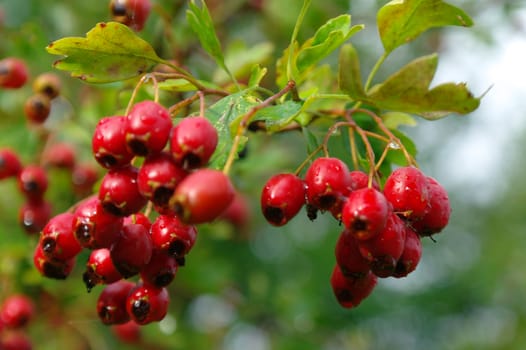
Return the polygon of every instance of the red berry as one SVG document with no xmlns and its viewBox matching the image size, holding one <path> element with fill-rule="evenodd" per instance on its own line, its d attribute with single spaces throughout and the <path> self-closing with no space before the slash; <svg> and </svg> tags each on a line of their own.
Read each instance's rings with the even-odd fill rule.
<svg viewBox="0 0 526 350">
<path fill-rule="evenodd" d="M 125 134 L 127 122 L 126 117 L 122 116 L 113 116 L 103 118 L 97 123 L 92 140 L 92 151 L 95 158 L 100 165 L 109 169 L 129 164 L 133 157 L 133 154 L 126 148 L 126 134 Z"/>
<path fill-rule="evenodd" d="M 39 233 L 44 227 L 48 221 L 51 217 L 52 213 L 52 208 L 51 204 L 47 201 L 43 199 L 37 199 L 33 200 L 30 200 L 26 202 L 20 207 L 19 212 L 19 221 L 21 225 L 28 234 L 35 234 Z"/>
<path fill-rule="evenodd" d="M 354 170 L 350 172 L 352 189 L 353 191 L 356 190 L 363 188 L 368 187 L 369 181 L 369 176 L 365 172 L 358 170 Z M 378 185 L 377 181 L 373 179 L 372 182 L 372 187 L 377 190 L 380 190 L 380 186 Z"/>
<path fill-rule="evenodd" d="M 124 218 L 123 224 L 125 225 L 130 224 L 138 224 L 142 225 L 147 229 L 145 230 L 149 231 L 152 225 L 152 224 L 149 218 L 144 214 L 139 212 L 131 215 Z"/>
<path fill-rule="evenodd" d="M 199 169 L 185 177 L 179 184 L 169 202 L 170 206 L 185 223 L 196 224 L 208 222 L 212 221 L 225 211 L 232 201 L 234 197 L 235 191 L 227 175 L 218 170 L 204 168 Z"/>
<path fill-rule="evenodd" d="M 336 261 L 342 272 L 345 276 L 357 278 L 366 275 L 371 269 L 369 261 L 362 256 L 359 249 L 358 240 L 345 229 L 340 235 L 335 248 Z"/>
<path fill-rule="evenodd" d="M 117 270 L 110 257 L 110 250 L 106 248 L 100 248 L 92 251 L 87 262 L 85 271 L 83 274 L 83 280 L 89 293 L 92 288 L 98 284 L 111 284 L 123 278 L 123 277 Z"/>
<path fill-rule="evenodd" d="M 111 327 L 112 331 L 116 336 L 120 340 L 125 343 L 134 344 L 138 343 L 141 339 L 141 326 L 131 320 L 125 323 L 113 325 Z"/>
<path fill-rule="evenodd" d="M 18 187 L 23 194 L 30 200 L 37 200 L 42 199 L 48 187 L 48 178 L 47 174 L 43 168 L 37 165 L 28 165 L 22 169 L 18 176 Z"/>
<path fill-rule="evenodd" d="M 306 192 L 304 182 L 296 175 L 289 173 L 281 173 L 273 176 L 268 180 L 263 188 L 260 199 L 261 207 L 264 216 L 269 223 L 276 226 L 281 226 L 285 224 L 298 214 L 305 203 L 305 198 Z"/>
<path fill-rule="evenodd" d="M 115 267 L 125 279 L 135 275 L 144 267 L 148 264 L 151 258 L 153 248 L 151 236 L 147 229 L 144 225 L 130 223 L 124 225 L 116 242 L 111 246 L 110 251 L 111 259 Z"/>
<path fill-rule="evenodd" d="M 169 138 L 172 126 L 172 122 L 168 110 L 161 105 L 153 101 L 142 101 L 134 105 L 129 113 L 126 117 L 127 122 L 126 127 L 126 142 L 128 149 L 132 154 L 140 156 L 145 156 L 158 153 L 162 151 L 166 145 Z"/>
<path fill-rule="evenodd" d="M 62 280 L 67 278 L 71 273 L 76 263 L 76 257 L 66 260 L 51 259 L 45 256 L 41 245 L 37 243 L 33 256 L 33 261 L 34 265 L 40 273 L 43 276 L 48 278 Z"/>
<path fill-rule="evenodd" d="M 4 149 L 0 149 L 0 180 L 11 177 L 16 177 L 20 173 L 22 169 L 22 165 L 20 160 L 17 154 L 13 150 L 6 148 L 2 148 Z"/>
<path fill-rule="evenodd" d="M 351 191 L 352 187 L 352 179 L 347 165 L 338 158 L 326 157 L 320 157 L 315 160 L 308 169 L 305 175 L 306 193 L 308 203 L 321 210 L 329 210 L 338 212 L 340 211 L 345 199 Z"/>
<path fill-rule="evenodd" d="M 126 25 L 136 31 L 141 31 L 143 28 L 151 10 L 151 5 L 150 0 L 111 0 L 110 5 L 110 12 L 113 20 Z"/>
<path fill-rule="evenodd" d="M 404 245 L 404 249 L 401 256 L 398 261 L 393 275 L 398 278 L 407 276 L 407 275 L 415 270 L 421 258 L 422 252 L 422 246 L 420 238 L 416 232 L 408 226 L 406 228 L 406 237 Z"/>
<path fill-rule="evenodd" d="M 170 140 L 170 147 L 171 153 L 176 162 L 181 165 L 186 169 L 195 169 L 206 165 L 216 148 L 218 141 L 218 135 L 216 129 L 208 119 L 200 117 L 189 117 L 185 118 L 181 121 L 173 128 Z"/>
<path fill-rule="evenodd" d="M 134 283 L 124 280 L 120 280 L 116 282 L 105 286 L 99 296 L 97 303 L 97 312 L 100 319 L 105 325 L 123 324 L 129 321 L 130 318 L 126 310 L 126 306 L 127 298 L 131 290 L 135 287 Z"/>
<path fill-rule="evenodd" d="M 334 295 L 341 306 L 345 308 L 353 308 L 357 306 L 366 298 L 371 294 L 377 283 L 377 278 L 371 271 L 364 276 L 359 278 L 353 277 L 346 277 L 342 272 L 338 265 L 336 265 L 333 270 L 330 280 Z"/>
<path fill-rule="evenodd" d="M 71 179 L 73 190 L 78 196 L 87 196 L 93 192 L 93 188 L 99 177 L 97 169 L 92 164 L 85 163 L 81 164 L 76 164 L 72 170 Z"/>
<path fill-rule="evenodd" d="M 75 161 L 76 157 L 74 148 L 71 144 L 64 142 L 61 142 L 50 145 L 44 152 L 43 155 L 43 161 L 46 166 L 51 166 L 59 168 L 73 169 L 75 165 Z"/>
<path fill-rule="evenodd" d="M 56 215 L 50 220 L 43 229 L 40 238 L 40 242 L 44 255 L 51 259 L 66 260 L 73 258 L 80 252 L 82 248 L 73 233 L 73 223 L 75 218 L 74 214 L 67 212 Z"/>
<path fill-rule="evenodd" d="M 130 291 L 126 303 L 126 307 L 128 314 L 132 320 L 141 325 L 148 324 L 152 322 L 161 321 L 167 314 L 169 303 L 169 294 L 166 288 L 159 288 L 143 283 L 139 283 Z"/>
<path fill-rule="evenodd" d="M 152 285 L 158 288 L 164 287 L 170 284 L 173 280 L 178 269 L 178 264 L 177 259 L 174 255 L 168 254 L 167 250 L 155 249 L 154 248 L 151 259 L 147 265 L 142 268 L 140 272 L 141 280 L 145 283 Z"/>
<path fill-rule="evenodd" d="M 23 60 L 16 58 L 12 57 L 8 57 L 0 60 L 0 87 L 5 88 L 16 89 L 21 87 L 25 84 L 28 79 L 28 70 L 26 64 Z"/>
<path fill-rule="evenodd" d="M 448 194 L 445 188 L 432 177 L 427 177 L 427 187 L 429 195 L 429 201 L 430 205 L 428 210 L 422 219 L 414 222 L 413 226 L 420 236 L 429 236 L 441 232 L 448 224 L 451 212 L 451 208 Z"/>
<path fill-rule="evenodd" d="M 42 93 L 38 93 L 31 96 L 25 101 L 24 108 L 25 115 L 27 120 L 31 123 L 36 124 L 40 124 L 44 123 L 47 119 L 50 113 L 51 109 L 51 102 L 48 96 Z"/>
<path fill-rule="evenodd" d="M 374 188 L 363 188 L 358 190 L 351 192 L 342 209 L 342 222 L 352 235 L 361 240 L 369 239 L 377 235 L 385 226 L 389 212 L 389 205 L 384 195 Z"/>
<path fill-rule="evenodd" d="M 32 350 L 33 346 L 31 340 L 25 332 L 17 331 L 15 332 L 9 332 L 4 335 L 0 338 L 0 349 L 5 350 Z"/>
<path fill-rule="evenodd" d="M 197 236 L 197 231 L 196 226 L 184 224 L 178 217 L 169 215 L 159 215 L 154 222 L 150 230 L 151 235 L 154 248 L 160 250 L 165 250 L 168 254 L 178 258 L 182 258 L 190 251 L 195 243 Z"/>
<path fill-rule="evenodd" d="M 394 211 L 408 219 L 413 221 L 422 218 L 429 209 L 429 196 L 427 184 L 427 179 L 423 172 L 416 168 L 411 166 L 395 169 L 389 176 L 386 181 L 383 192 L 388 201 L 392 204 Z"/>
<path fill-rule="evenodd" d="M 106 173 L 101 182 L 98 195 L 104 209 L 111 214 L 124 217 L 139 212 L 148 201 L 140 194 L 137 183 L 137 179 L 138 169 L 132 166 L 120 167 L 122 168 L 111 169 Z"/>
<path fill-rule="evenodd" d="M 0 319 L 5 327 L 15 329 L 25 327 L 34 316 L 34 306 L 33 302 L 30 298 L 25 295 L 21 294 L 14 294 L 5 299 L 0 309 Z"/>
<path fill-rule="evenodd" d="M 53 99 L 60 94 L 61 86 L 61 82 L 59 76 L 53 73 L 47 72 L 39 75 L 34 79 L 32 87 L 35 93 L 42 93 L 48 96 L 48 98 Z"/>
<path fill-rule="evenodd" d="M 240 193 L 236 191 L 234 198 L 231 203 L 225 211 L 221 214 L 220 218 L 234 226 L 236 229 L 241 230 L 245 229 L 248 225 L 251 216 L 249 203 L 247 198 Z"/>
</svg>

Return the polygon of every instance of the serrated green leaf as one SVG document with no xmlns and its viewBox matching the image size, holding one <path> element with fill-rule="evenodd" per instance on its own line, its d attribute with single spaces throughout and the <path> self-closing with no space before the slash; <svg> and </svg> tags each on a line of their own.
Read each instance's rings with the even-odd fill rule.
<svg viewBox="0 0 526 350">
<path fill-rule="evenodd" d="M 49 44 L 46 48 L 49 54 L 66 56 L 54 63 L 54 67 L 60 70 L 70 71 L 72 77 L 76 77 L 90 83 L 104 83 L 125 80 L 138 76 L 151 70 L 155 64 L 165 62 L 159 58 L 150 44 L 139 37 L 128 26 L 115 22 L 99 23 L 87 33 L 85 38 L 81 37 L 68 37 L 57 40 Z"/>
<path fill-rule="evenodd" d="M 365 94 L 361 76 L 359 58 L 356 50 L 352 44 L 346 44 L 341 49 L 339 57 L 339 83 L 340 89 L 354 99 L 364 98 Z"/>
<path fill-rule="evenodd" d="M 390 129 L 398 129 L 401 125 L 410 126 L 416 126 L 417 124 L 416 120 L 411 114 L 400 112 L 387 112 L 383 114 L 382 113 L 381 117 L 385 126 Z"/>
<path fill-rule="evenodd" d="M 300 112 L 302 108 L 302 103 L 294 101 L 289 100 L 277 105 L 267 107 L 258 111 L 253 119 L 256 120 L 265 121 L 265 125 L 268 132 L 276 131 L 292 122 L 295 118 Z"/>
<path fill-rule="evenodd" d="M 451 25 L 467 27 L 473 25 L 473 21 L 464 11 L 459 8 L 439 0 L 394 0 L 381 7 L 377 14 L 377 22 L 378 28 L 384 49 L 388 53 L 400 46 L 415 39 L 422 33 L 431 28 Z"/>
</svg>

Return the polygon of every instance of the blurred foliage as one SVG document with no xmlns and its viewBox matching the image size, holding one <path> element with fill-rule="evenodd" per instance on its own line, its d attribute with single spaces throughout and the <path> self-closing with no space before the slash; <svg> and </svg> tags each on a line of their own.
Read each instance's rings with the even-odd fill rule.
<svg viewBox="0 0 526 350">
<path fill-rule="evenodd" d="M 329 282 L 334 260 L 334 245 L 341 229 L 331 218 L 322 215 L 313 223 L 302 214 L 284 228 L 270 227 L 259 214 L 258 197 L 262 183 L 278 169 L 293 170 L 306 155 L 305 141 L 301 133 L 269 136 L 257 132 L 248 145 L 249 157 L 237 163 L 231 173 L 238 188 L 250 198 L 253 219 L 245 232 L 236 232 L 224 223 L 200 227 L 197 244 L 170 288 L 172 297 L 169 315 L 162 323 L 144 326 L 144 342 L 132 345 L 119 344 L 108 328 L 99 322 L 94 309 L 100 286 L 88 294 L 80 280 L 86 255 L 80 256 L 74 274 L 65 281 L 43 280 L 33 267 L 31 259 L 36 238 L 27 236 L 18 224 L 18 212 L 22 199 L 11 180 L 0 183 L 0 300 L 13 291 L 21 291 L 33 296 L 38 305 L 38 314 L 29 330 L 35 349 L 248 349 L 459 349 L 522 349 L 526 341 L 526 310 L 524 299 L 526 283 L 521 267 L 525 264 L 522 211 L 526 200 L 526 190 L 521 177 L 498 180 L 513 182 L 516 186 L 496 200 L 503 205 L 492 207 L 477 207 L 451 193 L 454 211 L 450 226 L 433 241 L 425 240 L 423 259 L 417 271 L 404 280 L 382 280 L 372 295 L 354 310 L 343 310 L 333 297 Z M 23 0 L 2 0 L 3 21 L 0 25 L 0 57 L 17 56 L 27 59 L 33 76 L 50 70 L 54 58 L 44 50 L 48 43 L 65 36 L 82 36 L 98 22 L 110 20 L 107 2 Z M 255 1 L 234 1 L 209 0 L 208 5 L 224 47 L 235 48 L 238 43 L 272 43 L 272 49 L 264 53 L 277 59 L 288 44 L 302 2 L 267 0 L 259 11 Z M 57 71 L 62 76 L 65 89 L 50 123 L 62 123 L 58 137 L 75 145 L 81 160 L 92 161 L 90 145 L 91 130 L 100 117 L 122 113 L 130 96 L 130 88 L 125 85 L 119 90 L 113 85 L 86 85 Z M 198 47 L 197 39 L 185 21 L 185 0 L 158 0 L 151 18 L 140 36 L 152 44 L 161 58 L 192 62 L 192 73 L 203 79 L 220 73 L 211 71 L 212 61 Z M 315 30 L 329 18 L 350 11 L 354 23 L 365 23 L 366 27 L 353 42 L 361 56 L 362 68 L 370 69 L 381 48 L 374 24 L 374 14 L 383 1 L 332 1 L 313 1 L 299 35 L 300 42 L 313 35 Z M 25 163 L 33 162 L 42 145 L 39 131 L 28 129 L 21 108 L 31 88 L 27 86 L 18 91 L 0 91 L 0 145 L 16 149 Z M 73 205 L 77 199 L 69 193 L 66 173 L 54 172 L 48 196 L 56 214 Z M 413 53 L 428 54 L 440 48 L 442 31 L 436 30 L 396 54 L 388 61 L 397 67 Z M 512 2 L 464 1 L 464 8 L 474 17 L 485 5 L 497 7 L 507 17 L 516 8 Z M 489 31 L 482 22 L 474 33 L 487 38 Z M 326 60 L 336 65 L 336 55 Z M 521 169 L 525 162 L 517 162 L 516 168 Z M 380 71 L 385 77 L 392 72 Z"/>
</svg>

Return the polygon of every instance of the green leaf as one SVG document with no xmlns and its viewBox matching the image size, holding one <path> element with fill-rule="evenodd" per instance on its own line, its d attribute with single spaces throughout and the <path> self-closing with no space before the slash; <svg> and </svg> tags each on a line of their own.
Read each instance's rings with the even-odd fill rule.
<svg viewBox="0 0 526 350">
<path fill-rule="evenodd" d="M 201 6 L 200 7 L 196 5 L 196 0 L 192 0 L 189 4 L 189 8 L 187 11 L 187 20 L 191 28 L 197 35 L 202 46 L 216 62 L 228 75 L 235 83 L 235 78 L 226 65 L 220 42 L 215 31 L 214 24 L 205 2 L 202 0 L 198 0 Z"/>
<path fill-rule="evenodd" d="M 54 63 L 54 68 L 71 72 L 71 76 L 79 78 L 87 82 L 96 83 L 105 83 L 129 79 L 150 71 L 155 64 L 165 62 L 159 58 L 150 44 L 139 37 L 128 26 L 115 22 L 99 23 L 87 33 L 86 37 L 68 37 L 57 40 L 49 44 L 46 48 L 49 54 L 66 56 Z"/>
<path fill-rule="evenodd" d="M 294 101 L 288 100 L 283 103 L 276 105 L 267 107 L 258 111 L 253 119 L 256 120 L 265 121 L 265 125 L 268 132 L 276 131 L 292 122 L 295 118 L 302 110 L 302 103 Z"/>
<path fill-rule="evenodd" d="M 378 28 L 384 49 L 388 53 L 400 46 L 411 41 L 430 28 L 450 25 L 463 26 L 467 27 L 473 25 L 473 21 L 464 11 L 459 8 L 439 0 L 394 0 L 381 7 L 377 14 L 377 22 Z"/>
<path fill-rule="evenodd" d="M 158 85 L 159 89 L 168 91 L 177 92 L 181 92 L 196 91 L 197 89 L 195 86 L 184 79 L 168 79 L 158 83 Z"/>
<path fill-rule="evenodd" d="M 258 64 L 257 64 L 252 67 L 251 72 L 248 83 L 249 88 L 250 87 L 254 87 L 259 86 L 260 83 L 263 78 L 266 74 L 268 70 L 264 67 L 262 67 Z"/>
<path fill-rule="evenodd" d="M 416 126 L 417 124 L 416 120 L 411 114 L 400 112 L 387 112 L 383 114 L 382 113 L 381 117 L 386 127 L 393 130 L 398 129 L 401 125 L 412 126 Z"/>
<path fill-rule="evenodd" d="M 404 146 L 408 153 L 414 158 L 416 158 L 417 152 L 417 148 L 415 144 L 410 137 L 409 137 L 404 133 L 399 130 L 391 129 L 391 131 L 400 141 Z M 408 165 L 408 163 L 402 150 L 400 149 L 390 149 L 386 158 L 386 161 L 392 163 L 403 166 Z"/>
<path fill-rule="evenodd" d="M 346 44 L 341 49 L 339 59 L 339 85 L 341 90 L 353 98 L 356 99 L 365 97 L 365 93 L 361 76 L 359 58 L 356 50 L 352 44 Z"/>
<path fill-rule="evenodd" d="M 480 99 L 473 96 L 464 83 L 447 83 L 439 85 L 429 90 L 429 86 L 436 70 L 438 59 L 437 55 L 433 54 L 416 59 L 411 62 L 389 77 L 381 84 L 374 86 L 363 101 L 379 108 L 417 114 L 429 120 L 439 119 L 453 112 L 464 114 L 470 113 L 480 105 Z"/>
</svg>

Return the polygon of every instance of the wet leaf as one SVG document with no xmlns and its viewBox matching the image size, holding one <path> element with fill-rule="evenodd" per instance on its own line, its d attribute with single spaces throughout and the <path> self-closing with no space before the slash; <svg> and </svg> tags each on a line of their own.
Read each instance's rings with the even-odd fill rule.
<svg viewBox="0 0 526 350">
<path fill-rule="evenodd" d="M 48 45 L 46 49 L 50 54 L 66 56 L 54 63 L 54 67 L 61 70 L 69 71 L 73 77 L 79 78 L 87 82 L 96 83 L 105 83 L 129 79 L 150 71 L 155 64 L 165 62 L 155 54 L 153 47 L 134 33 L 131 29 L 124 25 L 116 22 L 99 23 L 87 33 L 86 37 L 68 37 L 57 40 Z"/>
</svg>

